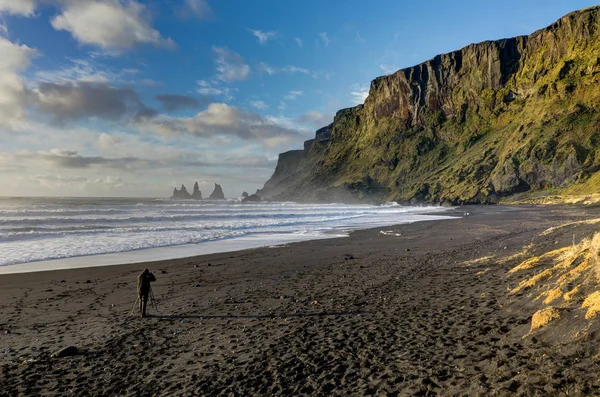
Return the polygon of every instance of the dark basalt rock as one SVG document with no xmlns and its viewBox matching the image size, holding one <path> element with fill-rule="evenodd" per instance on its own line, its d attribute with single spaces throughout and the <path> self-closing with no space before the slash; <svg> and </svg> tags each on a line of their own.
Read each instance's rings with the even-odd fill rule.
<svg viewBox="0 0 600 397">
<path fill-rule="evenodd" d="M 192 196 L 187 190 L 183 183 L 179 191 L 177 188 L 174 188 L 172 199 L 190 199 L 193 197 Z"/>
<path fill-rule="evenodd" d="M 255 194 L 242 198 L 242 202 L 246 203 L 247 202 L 260 202 L 262 201 L 261 197 Z"/>
<path fill-rule="evenodd" d="M 80 353 L 79 349 L 75 346 L 68 346 L 56 352 L 51 355 L 52 358 L 61 358 L 70 356 L 74 356 L 80 354 Z"/>
<path fill-rule="evenodd" d="M 172 199 L 189 199 L 200 200 L 202 199 L 202 195 L 197 182 L 196 181 L 193 188 L 193 192 L 191 195 L 187 190 L 183 183 L 180 189 L 174 188 L 173 194 L 171 198 Z"/>
<path fill-rule="evenodd" d="M 210 194 L 209 199 L 214 200 L 224 200 L 225 198 L 222 188 L 220 185 L 215 183 L 215 186 L 213 192 Z"/>
<path fill-rule="evenodd" d="M 249 194 L 245 191 L 244 191 L 241 196 L 243 198 L 245 198 L 249 196 Z"/>
<path fill-rule="evenodd" d="M 202 195 L 197 182 L 196 181 L 193 188 L 193 192 L 191 198 L 196 200 L 200 200 L 202 199 Z"/>
</svg>

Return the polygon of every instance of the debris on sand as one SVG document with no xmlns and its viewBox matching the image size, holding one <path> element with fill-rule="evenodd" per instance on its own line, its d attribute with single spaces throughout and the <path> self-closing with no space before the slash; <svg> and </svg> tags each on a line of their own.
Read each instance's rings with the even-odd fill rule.
<svg viewBox="0 0 600 397">
<path fill-rule="evenodd" d="M 68 346 L 56 352 L 51 355 L 52 358 L 59 358 L 77 355 L 81 353 L 80 352 L 79 349 L 75 346 Z"/>
</svg>

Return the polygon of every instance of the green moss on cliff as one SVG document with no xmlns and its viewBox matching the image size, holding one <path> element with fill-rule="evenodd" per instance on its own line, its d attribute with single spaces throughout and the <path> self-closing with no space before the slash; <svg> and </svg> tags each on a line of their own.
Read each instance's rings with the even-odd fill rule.
<svg viewBox="0 0 600 397">
<path fill-rule="evenodd" d="M 306 158 L 304 166 L 311 169 L 288 186 L 282 197 L 314 199 L 316 190 L 320 195 L 345 190 L 355 197 L 374 195 L 382 199 L 417 200 L 436 202 L 496 202 L 499 198 L 520 192 L 553 189 L 564 191 L 570 186 L 579 186 L 578 191 L 597 188 L 596 175 L 600 165 L 600 6 L 568 15 L 555 24 L 530 36 L 471 45 L 459 51 L 439 56 L 422 64 L 373 80 L 366 104 L 338 112 L 334 121 L 331 140 L 324 149 Z"/>
</svg>

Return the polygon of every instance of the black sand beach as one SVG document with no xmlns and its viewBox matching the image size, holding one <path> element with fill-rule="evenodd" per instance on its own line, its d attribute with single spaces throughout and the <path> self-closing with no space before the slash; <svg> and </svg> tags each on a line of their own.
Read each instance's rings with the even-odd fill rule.
<svg viewBox="0 0 600 397">
<path fill-rule="evenodd" d="M 354 232 L 348 238 L 302 242 L 283 247 L 267 248 L 150 263 L 0 276 L 0 396 L 36 396 L 205 395 L 209 396 L 292 395 L 478 395 L 482 396 L 525 395 L 596 395 L 600 393 L 600 361 L 594 323 L 584 323 L 580 312 L 567 313 L 556 325 L 528 334 L 533 313 L 541 306 L 525 293 L 510 295 L 509 290 L 528 274 L 507 277 L 507 271 L 523 260 L 513 256 L 532 243 L 531 251 L 537 253 L 567 245 L 593 232 L 594 225 L 571 226 L 543 236 L 545 229 L 571 221 L 599 217 L 597 208 L 569 207 L 523 207 L 479 206 L 459 208 L 470 215 L 447 221 L 426 222 Z M 146 266 L 159 278 L 153 287 L 159 310 L 144 320 L 130 313 L 136 298 L 136 276 Z M 50 354 L 68 345 L 76 345 L 82 354 L 52 359 Z M 573 333 L 584 326 L 585 332 Z"/>
</svg>

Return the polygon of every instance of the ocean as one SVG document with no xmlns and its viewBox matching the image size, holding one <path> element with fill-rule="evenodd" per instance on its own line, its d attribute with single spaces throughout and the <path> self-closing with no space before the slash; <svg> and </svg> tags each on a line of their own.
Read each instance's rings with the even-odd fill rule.
<svg viewBox="0 0 600 397">
<path fill-rule="evenodd" d="M 67 258 L 75 258 L 68 267 L 77 267 L 129 262 L 172 258 L 272 245 L 315 239 L 345 236 L 351 230 L 428 220 L 448 219 L 448 208 L 436 207 L 408 207 L 390 203 L 386 205 L 302 204 L 287 202 L 242 203 L 237 200 L 213 201 L 182 201 L 146 198 L 0 198 L 0 272 L 17 272 L 21 269 L 38 270 L 64 268 L 61 264 Z M 33 267 L 22 264 L 39 263 Z M 128 252 L 127 256 L 113 255 Z"/>
</svg>

